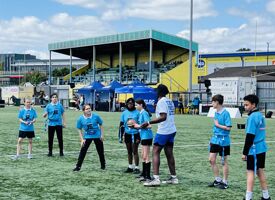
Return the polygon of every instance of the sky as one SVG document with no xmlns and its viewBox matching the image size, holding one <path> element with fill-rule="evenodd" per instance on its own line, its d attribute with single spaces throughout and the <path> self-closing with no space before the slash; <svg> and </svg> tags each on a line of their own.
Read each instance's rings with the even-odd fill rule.
<svg viewBox="0 0 275 200">
<path fill-rule="evenodd" d="M 29 53 L 35 55 L 40 58 L 48 59 L 48 44 L 61 41 L 107 35 L 128 32 L 153 29 L 167 33 L 177 35 L 189 39 L 190 15 L 190 0 L 0 0 L 0 53 Z M 275 0 L 193 0 L 194 4 L 193 13 L 193 40 L 199 44 L 199 53 L 215 53 L 234 52 L 241 48 L 248 48 L 259 51 L 267 51 L 268 45 L 270 51 L 275 50 Z M 55 53 L 52 58 L 62 58 L 62 55 Z"/>
</svg>

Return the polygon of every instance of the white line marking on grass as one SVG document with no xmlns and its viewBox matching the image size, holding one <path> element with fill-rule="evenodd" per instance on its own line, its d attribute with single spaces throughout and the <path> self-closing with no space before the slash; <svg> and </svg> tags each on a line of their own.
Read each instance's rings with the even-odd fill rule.
<svg viewBox="0 0 275 200">
<path fill-rule="evenodd" d="M 204 147 L 204 148 L 208 146 L 208 144 L 190 144 L 188 145 L 174 146 L 174 148 L 181 148 L 198 147 Z M 104 152 L 122 151 L 126 151 L 126 148 L 122 148 L 124 149 L 105 149 Z M 69 155 L 79 154 L 80 151 L 72 151 L 70 152 L 64 152 L 65 156 L 68 155 Z M 231 143 L 231 145 L 242 145 L 245 143 L 243 142 L 234 142 L 236 143 Z M 40 152 L 42 153 L 32 154 L 33 156 L 40 155 L 45 155 L 45 157 L 47 153 L 43 152 L 44 153 Z M 0 158 L 6 157 L 10 157 L 14 156 L 14 154 L 12 155 L 0 155 Z M 20 154 L 20 157 L 27 157 L 28 154 Z M 275 141 L 266 141 L 266 143 L 275 143 Z M 86 152 L 89 153 L 91 153 L 91 151 Z M 57 153 L 56 155 L 58 156 L 59 154 Z"/>
</svg>

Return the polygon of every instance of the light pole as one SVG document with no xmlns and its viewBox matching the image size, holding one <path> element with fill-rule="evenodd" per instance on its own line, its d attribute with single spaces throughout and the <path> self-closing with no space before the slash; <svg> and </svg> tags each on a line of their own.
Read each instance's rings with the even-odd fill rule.
<svg viewBox="0 0 275 200">
<path fill-rule="evenodd" d="M 267 66 L 269 66 L 269 42 L 267 42 Z"/>
<path fill-rule="evenodd" d="M 193 29 L 193 0 L 191 0 L 190 3 L 190 33 L 189 50 L 189 102 L 191 98 L 190 94 L 191 96 L 192 90 L 192 45 Z"/>
</svg>

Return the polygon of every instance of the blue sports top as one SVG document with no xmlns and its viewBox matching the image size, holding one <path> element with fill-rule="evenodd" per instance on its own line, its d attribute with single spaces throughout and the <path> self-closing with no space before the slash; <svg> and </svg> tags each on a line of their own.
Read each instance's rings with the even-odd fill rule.
<svg viewBox="0 0 275 200">
<path fill-rule="evenodd" d="M 55 104 L 50 103 L 46 106 L 45 111 L 48 115 L 48 120 L 49 120 L 48 124 L 49 126 L 53 126 L 62 125 L 62 116 L 64 112 L 64 110 L 63 106 L 59 103 Z"/>
<path fill-rule="evenodd" d="M 153 133 L 151 129 L 152 128 L 143 128 L 145 129 L 140 129 L 140 134 L 141 140 L 152 139 L 153 137 Z M 138 124 L 140 124 L 141 126 L 142 123 L 150 121 L 150 117 L 148 112 L 147 111 L 143 109 L 144 110 L 141 110 L 139 117 Z"/>
<path fill-rule="evenodd" d="M 210 143 L 215 144 L 222 146 L 229 146 L 230 144 L 230 139 L 229 134 L 230 136 L 230 131 L 219 128 L 214 125 L 213 128 L 213 135 L 210 141 Z M 232 127 L 232 125 L 230 115 L 228 111 L 226 109 L 222 108 L 219 112 L 215 112 L 214 120 L 218 120 L 218 123 L 223 126 Z"/>
<path fill-rule="evenodd" d="M 256 152 L 256 154 L 258 154 L 266 152 L 268 148 L 266 142 L 265 143 L 266 133 L 266 127 L 265 120 L 263 116 L 259 111 L 254 111 L 256 112 L 252 112 L 247 119 L 246 126 L 246 134 L 251 134 L 255 135 L 254 144 L 250 149 L 248 155 L 253 155 L 253 148 L 255 148 Z"/>
<path fill-rule="evenodd" d="M 27 125 L 21 122 L 20 125 L 19 130 L 22 131 L 34 131 L 34 127 L 33 123 L 29 123 L 32 121 L 37 118 L 37 114 L 35 110 L 33 108 L 27 109 L 25 107 L 23 108 L 19 111 L 18 118 L 23 120 L 24 121 L 28 122 L 29 124 Z"/>
<path fill-rule="evenodd" d="M 138 132 L 138 130 L 137 129 L 129 128 L 127 124 L 128 120 L 132 119 L 136 121 L 137 122 L 138 122 L 139 116 L 139 112 L 138 110 L 128 111 L 130 110 L 126 110 L 121 114 L 121 118 L 120 121 L 124 123 L 125 131 L 125 133 L 130 134 L 137 134 Z"/>
<path fill-rule="evenodd" d="M 84 115 L 80 116 L 78 120 L 77 121 L 76 128 L 83 130 L 84 130 L 83 134 L 83 138 L 85 139 L 100 138 L 101 136 L 100 126 L 104 123 L 103 122 L 99 115 L 95 114 L 97 113 L 91 113 L 93 114 L 89 117 L 85 117 Z"/>
</svg>

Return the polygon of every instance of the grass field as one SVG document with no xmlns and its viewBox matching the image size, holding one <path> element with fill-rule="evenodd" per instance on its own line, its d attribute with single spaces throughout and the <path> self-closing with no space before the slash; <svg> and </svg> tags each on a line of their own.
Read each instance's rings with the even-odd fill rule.
<svg viewBox="0 0 275 200">
<path fill-rule="evenodd" d="M 59 157 L 56 136 L 54 143 L 54 158 L 47 158 L 47 135 L 44 131 L 44 121 L 41 108 L 36 108 L 39 116 L 35 126 L 36 134 L 40 139 L 34 141 L 33 155 L 34 159 L 28 160 L 26 156 L 14 161 L 9 158 L 15 154 L 19 123 L 17 119 L 18 107 L 7 107 L 0 110 L 0 199 L 99 199 L 129 199 L 197 199 L 208 200 L 220 199 L 229 200 L 242 199 L 245 193 L 246 185 L 246 165 L 241 160 L 241 156 L 244 138 L 244 131 L 236 128 L 237 122 L 245 122 L 246 118 L 233 120 L 233 128 L 231 132 L 232 146 L 229 160 L 230 170 L 229 180 L 230 188 L 226 190 L 222 190 L 215 188 L 208 188 L 207 184 L 214 180 L 208 160 L 208 144 L 212 131 L 212 120 L 208 117 L 185 115 L 176 115 L 177 134 L 174 151 L 175 155 L 177 172 L 180 184 L 175 186 L 166 185 L 156 188 L 146 188 L 135 180 L 134 175 L 124 174 L 123 172 L 127 167 L 127 153 L 124 145 L 119 143 L 117 137 L 117 129 L 119 121 L 120 113 L 99 113 L 104 121 L 105 143 L 105 152 L 107 167 L 106 171 L 101 170 L 94 144 L 91 145 L 80 172 L 76 173 L 71 172 L 76 163 L 80 147 L 79 137 L 75 127 L 76 120 L 82 113 L 70 110 L 66 111 L 67 127 L 64 131 L 64 149 L 65 157 Z M 267 139 L 270 150 L 267 155 L 266 170 L 271 197 L 275 198 L 275 192 L 274 188 L 275 182 L 275 156 L 274 152 L 275 146 L 275 126 L 274 119 L 267 119 Z M 165 179 L 169 174 L 166 160 L 162 151 L 160 174 L 161 179 Z M 261 193 L 258 181 L 255 181 L 254 199 L 260 199 Z M 27 139 L 23 144 L 23 152 L 27 155 Z"/>
</svg>

